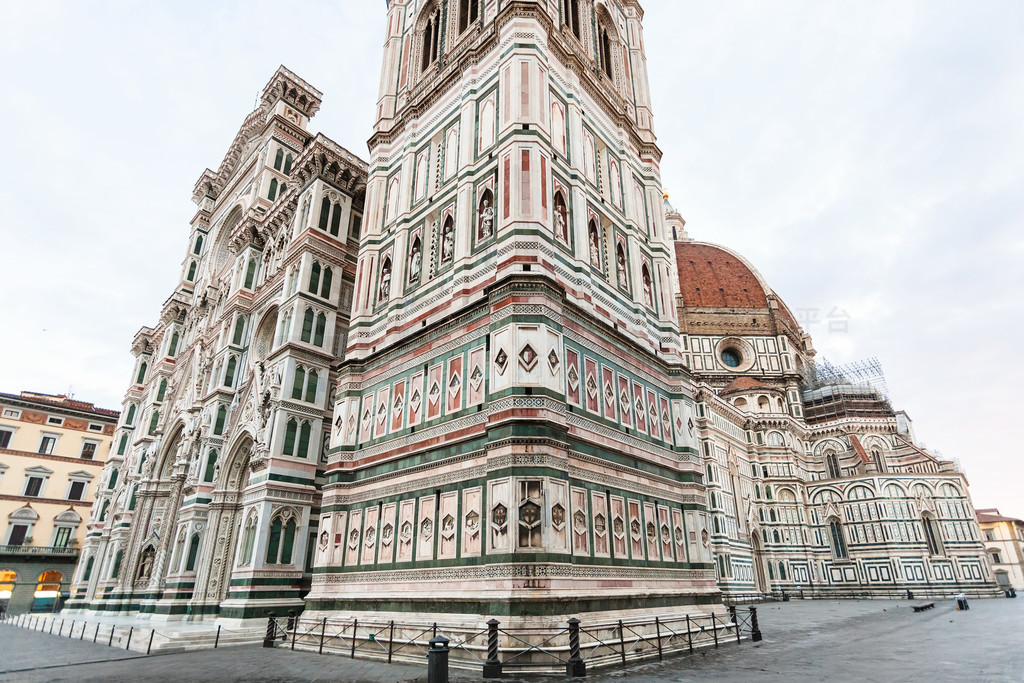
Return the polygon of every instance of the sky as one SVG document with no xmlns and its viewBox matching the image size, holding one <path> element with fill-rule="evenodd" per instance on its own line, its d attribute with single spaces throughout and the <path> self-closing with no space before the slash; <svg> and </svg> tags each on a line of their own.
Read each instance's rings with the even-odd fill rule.
<svg viewBox="0 0 1024 683">
<path fill-rule="evenodd" d="M 1014 349 L 1024 334 L 1024 40 L 1024 4 L 1016 0 L 799 0 L 747 1 L 645 0 L 646 47 L 664 184 L 693 238 L 727 245 L 752 261 L 813 337 L 818 354 L 840 364 L 873 357 L 883 363 L 891 398 L 913 418 L 918 441 L 960 463 L 970 480 L 973 503 L 1024 518 L 1024 456 L 1015 431 L 1024 371 Z M 0 0 L 0 125 L 5 132 L 0 183 L 0 391 L 68 392 L 103 407 L 118 408 L 131 371 L 130 343 L 140 326 L 152 325 L 176 281 L 186 252 L 193 186 L 205 167 L 215 168 L 277 65 L 283 64 L 326 94 L 312 126 L 364 159 L 373 120 L 383 45 L 384 2 L 360 0 L 131 2 L 127 0 Z"/>
</svg>

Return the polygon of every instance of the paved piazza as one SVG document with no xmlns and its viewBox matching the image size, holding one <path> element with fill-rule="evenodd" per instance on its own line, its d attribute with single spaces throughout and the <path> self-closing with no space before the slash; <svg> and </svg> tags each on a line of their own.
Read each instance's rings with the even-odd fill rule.
<svg viewBox="0 0 1024 683">
<path fill-rule="evenodd" d="M 843 681 L 931 680 L 1020 681 L 1024 665 L 1024 600 L 974 600 L 968 612 L 956 612 L 951 601 L 939 603 L 934 610 L 914 614 L 907 601 L 795 601 L 785 604 L 765 604 L 758 608 L 764 639 L 761 644 L 724 647 L 717 651 L 590 674 L 586 680 L 608 683 L 613 681 L 650 682 L 695 680 L 710 677 L 730 681 L 801 679 Z M 0 625 L 0 681 L 120 681 L 139 680 L 182 681 L 426 681 L 425 666 L 391 665 L 251 646 L 147 657 L 87 643 Z M 476 681 L 480 678 L 453 671 L 452 681 Z"/>
</svg>

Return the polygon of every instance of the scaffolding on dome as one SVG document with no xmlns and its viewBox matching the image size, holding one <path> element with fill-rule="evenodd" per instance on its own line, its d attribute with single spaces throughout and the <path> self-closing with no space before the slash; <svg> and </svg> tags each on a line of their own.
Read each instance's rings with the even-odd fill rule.
<svg viewBox="0 0 1024 683">
<path fill-rule="evenodd" d="M 804 386 L 802 394 L 805 417 L 810 424 L 846 418 L 882 418 L 894 416 L 883 368 L 876 357 L 841 365 L 836 365 L 824 358 L 819 358 L 808 365 L 804 373 Z"/>
</svg>

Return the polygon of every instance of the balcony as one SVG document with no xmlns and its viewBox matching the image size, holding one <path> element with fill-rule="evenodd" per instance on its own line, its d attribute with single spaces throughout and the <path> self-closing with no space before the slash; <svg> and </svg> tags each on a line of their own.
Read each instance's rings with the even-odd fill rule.
<svg viewBox="0 0 1024 683">
<path fill-rule="evenodd" d="M 28 545 L 0 545 L 0 556 L 9 555 L 49 555 L 76 556 L 80 550 L 77 546 L 67 547 L 36 546 Z"/>
</svg>

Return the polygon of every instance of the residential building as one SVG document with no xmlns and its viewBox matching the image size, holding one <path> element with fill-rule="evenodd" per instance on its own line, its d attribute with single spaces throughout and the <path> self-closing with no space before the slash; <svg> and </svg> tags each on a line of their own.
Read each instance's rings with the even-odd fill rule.
<svg viewBox="0 0 1024 683">
<path fill-rule="evenodd" d="M 985 550 L 993 576 L 998 587 L 1003 590 L 1010 589 L 1017 591 L 1024 591 L 1024 520 L 1003 516 L 997 508 L 976 509 L 978 522 L 982 533 Z"/>
<path fill-rule="evenodd" d="M 0 393 L 0 517 L 5 523 L 0 551 L 0 602 L 13 613 L 54 608 L 70 587 L 71 576 L 86 534 L 86 523 L 98 488 L 107 482 L 102 475 L 118 416 L 116 411 L 100 409 L 91 404 L 63 395 L 52 395 L 24 391 L 19 394 Z"/>
</svg>

